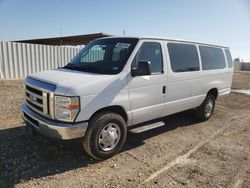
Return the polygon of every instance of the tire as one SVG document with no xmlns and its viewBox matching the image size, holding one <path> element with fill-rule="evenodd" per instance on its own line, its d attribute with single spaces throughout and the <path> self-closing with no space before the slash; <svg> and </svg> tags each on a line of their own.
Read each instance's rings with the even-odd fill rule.
<svg viewBox="0 0 250 188">
<path fill-rule="evenodd" d="M 83 147 L 87 154 L 97 160 L 104 160 L 111 157 L 120 152 L 125 142 L 127 134 L 127 126 L 125 120 L 120 115 L 110 111 L 106 111 L 95 114 L 90 120 L 88 128 L 83 140 Z M 110 146 L 106 146 L 109 145 L 110 143 Z"/>
<path fill-rule="evenodd" d="M 213 95 L 210 93 L 208 93 L 205 99 L 201 105 L 195 109 L 195 113 L 197 118 L 202 121 L 205 121 L 209 119 L 212 115 L 214 110 L 215 104 L 215 99 L 214 95 Z"/>
</svg>

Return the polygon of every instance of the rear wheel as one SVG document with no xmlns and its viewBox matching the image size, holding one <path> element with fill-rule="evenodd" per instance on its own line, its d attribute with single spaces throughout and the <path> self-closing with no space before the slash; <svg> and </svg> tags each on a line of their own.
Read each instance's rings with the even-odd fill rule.
<svg viewBox="0 0 250 188">
<path fill-rule="evenodd" d="M 97 114 L 90 120 L 88 128 L 83 141 L 83 146 L 88 155 L 98 160 L 103 160 L 108 158 L 118 153 L 122 148 L 125 142 L 127 134 L 127 128 L 125 120 L 118 114 L 111 112 L 107 111 L 105 112 L 101 112 Z"/>
<path fill-rule="evenodd" d="M 201 105 L 197 108 L 195 109 L 196 115 L 197 118 L 203 121 L 205 121 L 209 119 L 212 115 L 214 110 L 215 104 L 215 99 L 214 95 L 213 95 L 210 93 L 208 93 L 205 99 Z"/>
</svg>

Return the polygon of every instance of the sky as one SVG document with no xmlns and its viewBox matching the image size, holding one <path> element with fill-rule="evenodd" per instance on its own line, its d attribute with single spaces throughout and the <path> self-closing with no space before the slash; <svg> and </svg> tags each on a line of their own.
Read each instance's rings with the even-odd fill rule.
<svg viewBox="0 0 250 188">
<path fill-rule="evenodd" d="M 43 38 L 86 34 L 99 32 L 116 35 L 123 35 L 123 29 L 127 36 L 152 36 L 190 40 L 221 45 L 230 47 L 233 58 L 239 57 L 239 58 L 250 62 L 250 0 L 150 0 L 67 0 L 0 0 L 0 41 L 9 41 L 27 39 Z"/>
</svg>

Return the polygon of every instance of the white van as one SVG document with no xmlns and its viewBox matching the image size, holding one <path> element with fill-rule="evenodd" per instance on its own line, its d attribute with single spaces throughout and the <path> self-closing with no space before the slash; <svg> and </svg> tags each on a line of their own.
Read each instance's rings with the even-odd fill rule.
<svg viewBox="0 0 250 188">
<path fill-rule="evenodd" d="M 214 111 L 215 101 L 218 97 L 229 94 L 231 89 L 233 70 L 232 58 L 227 47 L 187 41 L 156 38 L 120 37 L 109 37 L 92 41 L 70 62 L 65 67 L 30 75 L 25 79 L 26 89 L 26 101 L 22 104 L 23 118 L 27 125 L 36 132 L 48 137 L 65 140 L 82 138 L 83 147 L 88 154 L 96 159 L 102 160 L 112 156 L 120 151 L 125 142 L 128 128 L 134 132 L 139 132 L 164 125 L 162 117 L 189 109 L 194 109 L 198 118 L 202 120 L 208 120 Z"/>
</svg>

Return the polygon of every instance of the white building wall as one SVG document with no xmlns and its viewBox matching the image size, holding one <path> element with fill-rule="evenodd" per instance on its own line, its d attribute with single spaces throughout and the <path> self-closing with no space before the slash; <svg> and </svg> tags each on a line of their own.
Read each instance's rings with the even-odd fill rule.
<svg viewBox="0 0 250 188">
<path fill-rule="evenodd" d="M 47 70 L 52 69 L 63 66 L 69 62 L 80 50 L 80 48 L 72 47 L 66 47 L 43 45 L 22 43 L 8 42 L 0 42 L 0 79 L 12 79 L 25 78 L 29 74 Z"/>
</svg>

